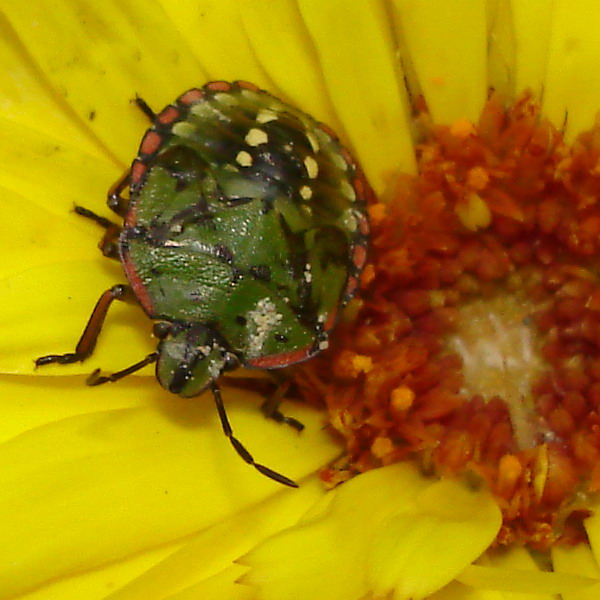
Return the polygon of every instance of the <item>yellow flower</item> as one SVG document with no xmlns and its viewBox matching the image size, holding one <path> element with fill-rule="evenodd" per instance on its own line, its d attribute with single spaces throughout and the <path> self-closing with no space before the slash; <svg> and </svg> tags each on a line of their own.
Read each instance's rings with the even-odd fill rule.
<svg viewBox="0 0 600 600">
<path fill-rule="evenodd" d="M 416 172 L 414 145 L 420 135 L 412 120 L 412 102 L 423 95 L 435 123 L 477 122 L 490 86 L 513 98 L 529 87 L 554 125 L 565 127 L 568 140 L 591 125 L 599 105 L 600 8 L 591 0 L 443 0 L 427 2 L 396 0 L 230 0 L 66 1 L 3 2 L 0 24 L 0 181 L 3 212 L 0 304 L 2 313 L 0 455 L 0 598 L 148 600 L 201 598 L 354 599 L 374 597 L 496 600 L 520 592 L 533 600 L 563 593 L 565 600 L 596 598 L 600 573 L 595 554 L 600 541 L 597 515 L 585 521 L 590 545 L 555 549 L 542 559 L 523 549 L 486 555 L 501 525 L 500 509 L 484 487 L 428 478 L 408 462 L 364 473 L 330 492 L 324 492 L 317 473 L 342 451 L 322 427 L 322 414 L 303 406 L 286 405 L 284 410 L 307 425 L 302 435 L 261 418 L 258 397 L 238 391 L 224 395 L 235 433 L 262 462 L 301 482 L 300 490 L 285 490 L 248 468 L 230 449 L 212 405 L 204 396 L 190 402 L 169 396 L 156 383 L 150 369 L 114 385 L 86 389 L 84 376 L 98 366 L 110 372 L 129 366 L 153 350 L 150 325 L 136 306 L 116 306 L 111 312 L 94 355 L 85 364 L 32 369 L 36 356 L 71 350 L 98 295 L 124 278 L 118 264 L 105 260 L 96 249 L 98 229 L 71 212 L 75 202 L 105 215 L 105 192 L 129 165 L 147 123 L 131 102 L 137 94 L 158 110 L 183 91 L 212 79 L 246 79 L 291 102 L 336 129 L 360 161 L 377 193 L 385 200 L 394 194 L 399 174 Z M 469 224 L 473 230 L 486 224 L 486 214 L 477 214 Z M 410 390 L 397 394 L 398 405 L 410 405 Z"/>
</svg>

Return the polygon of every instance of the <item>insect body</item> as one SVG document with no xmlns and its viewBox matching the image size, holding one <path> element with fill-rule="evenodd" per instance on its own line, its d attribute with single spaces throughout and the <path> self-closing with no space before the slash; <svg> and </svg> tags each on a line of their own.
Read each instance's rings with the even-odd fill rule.
<svg viewBox="0 0 600 600">
<path fill-rule="evenodd" d="M 142 100 L 137 103 L 154 119 L 127 174 L 109 191 L 109 206 L 125 220 L 122 228 L 80 206 L 76 210 L 107 228 L 101 247 L 107 256 L 119 257 L 130 285 L 110 288 L 100 299 L 74 353 L 39 357 L 37 365 L 80 361 L 90 356 L 111 301 L 133 295 L 155 324 L 154 333 L 159 339 L 158 350 L 136 364 L 113 375 L 91 374 L 91 385 L 117 380 L 155 361 L 158 381 L 170 392 L 192 398 L 210 387 L 215 398 L 225 433 L 244 459 L 266 475 L 290 486 L 293 481 L 256 462 L 231 432 L 216 381 L 223 372 L 241 365 L 248 368 L 276 369 L 308 359 L 325 347 L 340 308 L 353 296 L 366 255 L 368 227 L 364 204 L 370 189 L 357 166 L 332 132 L 309 116 L 245 82 L 215 82 L 188 91 L 155 116 Z M 129 184 L 129 199 L 120 195 Z M 275 409 L 275 417 L 286 419 Z"/>
</svg>

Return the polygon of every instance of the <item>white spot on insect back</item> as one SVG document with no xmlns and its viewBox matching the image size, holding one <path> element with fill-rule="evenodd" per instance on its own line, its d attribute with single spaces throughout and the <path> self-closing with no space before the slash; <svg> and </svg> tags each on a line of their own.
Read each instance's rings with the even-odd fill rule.
<svg viewBox="0 0 600 600">
<path fill-rule="evenodd" d="M 305 134 L 310 144 L 313 151 L 313 152 L 317 153 L 320 149 L 320 145 L 318 140 L 312 132 L 308 131 Z"/>
<path fill-rule="evenodd" d="M 324 350 L 328 348 L 329 346 L 329 342 L 326 340 L 324 340 L 319 343 L 319 348 L 320 350 Z"/>
<path fill-rule="evenodd" d="M 214 94 L 213 98 L 218 102 L 230 106 L 234 106 L 240 103 L 236 97 L 230 93 L 220 92 L 215 94 Z"/>
<path fill-rule="evenodd" d="M 197 134 L 197 130 L 196 126 L 189 122 L 185 121 L 181 121 L 172 125 L 172 130 L 173 134 L 183 138 L 193 138 Z"/>
<path fill-rule="evenodd" d="M 343 226 L 347 231 L 354 232 L 358 229 L 358 223 L 356 214 L 353 209 L 347 209 L 342 213 L 341 219 Z"/>
<path fill-rule="evenodd" d="M 264 144 L 268 142 L 268 136 L 266 132 L 260 129 L 256 128 L 251 128 L 248 132 L 245 138 L 246 143 L 250 146 L 255 147 L 259 145 Z"/>
<path fill-rule="evenodd" d="M 311 156 L 306 156 L 304 160 L 304 164 L 309 178 L 314 179 L 318 176 L 318 165 L 315 159 Z"/>
<path fill-rule="evenodd" d="M 246 316 L 248 326 L 252 332 L 250 336 L 248 354 L 251 357 L 260 355 L 265 342 L 271 332 L 281 321 L 283 317 L 277 310 L 276 306 L 270 298 L 263 298 L 257 302 L 254 309 L 248 312 Z"/>
<path fill-rule="evenodd" d="M 256 118 L 256 122 L 260 124 L 264 124 L 278 119 L 277 113 L 273 111 L 267 109 L 263 109 L 258 112 Z"/>
<path fill-rule="evenodd" d="M 346 180 L 342 180 L 340 183 L 340 190 L 344 196 L 346 196 L 350 201 L 354 202 L 356 199 L 356 194 L 355 190 L 351 184 Z"/>
<path fill-rule="evenodd" d="M 244 167 L 248 167 L 252 165 L 253 161 L 252 156 L 246 151 L 240 151 L 236 156 L 236 162 L 242 166 Z"/>
<path fill-rule="evenodd" d="M 338 153 L 332 153 L 331 158 L 333 162 L 337 168 L 345 172 L 348 166 L 348 165 L 346 161 L 342 155 Z"/>
</svg>

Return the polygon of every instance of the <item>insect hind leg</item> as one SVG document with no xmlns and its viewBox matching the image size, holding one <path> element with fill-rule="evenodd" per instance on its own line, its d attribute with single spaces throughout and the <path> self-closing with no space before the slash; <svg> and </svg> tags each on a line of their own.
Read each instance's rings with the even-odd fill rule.
<svg viewBox="0 0 600 600">
<path fill-rule="evenodd" d="M 118 259 L 118 239 L 121 232 L 121 227 L 108 219 L 99 215 L 86 208 L 76 205 L 74 209 L 75 213 L 91 220 L 95 222 L 106 230 L 104 235 L 98 245 L 103 255 L 109 258 Z"/>
</svg>

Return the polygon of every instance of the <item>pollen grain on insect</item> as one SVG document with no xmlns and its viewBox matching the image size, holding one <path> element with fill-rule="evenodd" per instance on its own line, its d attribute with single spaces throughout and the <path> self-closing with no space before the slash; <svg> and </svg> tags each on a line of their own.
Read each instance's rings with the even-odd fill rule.
<svg viewBox="0 0 600 600">
<path fill-rule="evenodd" d="M 260 353 L 270 331 L 282 321 L 283 315 L 277 311 L 277 307 L 270 298 L 266 297 L 260 299 L 256 304 L 254 309 L 247 313 L 247 321 L 253 325 L 254 331 L 250 341 L 249 354 L 256 356 Z"/>
<path fill-rule="evenodd" d="M 312 267 L 311 263 L 307 262 L 305 265 L 303 275 L 305 280 L 309 285 L 311 282 L 313 277 L 311 271 Z"/>
</svg>

